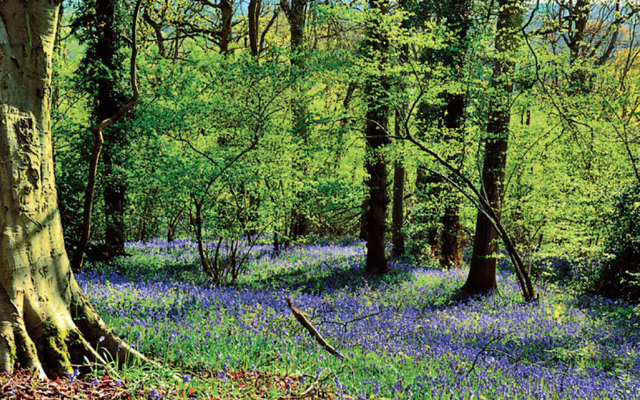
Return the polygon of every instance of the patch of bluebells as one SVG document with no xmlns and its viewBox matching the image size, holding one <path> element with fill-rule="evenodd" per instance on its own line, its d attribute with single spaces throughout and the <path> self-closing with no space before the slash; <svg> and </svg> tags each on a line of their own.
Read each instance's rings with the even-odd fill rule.
<svg viewBox="0 0 640 400">
<path fill-rule="evenodd" d="M 600 310 L 608 301 L 594 298 L 560 304 L 545 299 L 547 294 L 540 288 L 542 300 L 534 305 L 517 302 L 519 290 L 515 277 L 506 269 L 498 270 L 498 283 L 502 294 L 463 302 L 455 300 L 454 289 L 463 285 L 468 270 L 447 271 L 397 264 L 396 271 L 404 280 L 392 283 L 370 279 L 362 275 L 364 248 L 361 244 L 347 246 L 321 245 L 298 246 L 277 256 L 258 246 L 252 250 L 262 254 L 243 281 L 255 284 L 237 287 L 214 287 L 196 280 L 186 283 L 170 271 L 159 270 L 149 279 L 134 279 L 129 275 L 104 272 L 88 272 L 77 277 L 81 286 L 108 322 L 112 318 L 123 322 L 115 328 L 123 334 L 136 330 L 139 337 L 165 337 L 168 352 L 184 360 L 184 344 L 189 343 L 192 350 L 187 359 L 206 354 L 220 358 L 219 348 L 241 348 L 245 352 L 267 348 L 300 363 L 311 361 L 317 365 L 326 365 L 331 361 L 306 333 L 292 327 L 284 297 L 289 295 L 297 307 L 309 315 L 323 335 L 344 354 L 375 355 L 386 363 L 360 361 L 363 375 L 375 377 L 387 376 L 405 366 L 413 371 L 412 376 L 380 385 L 379 379 L 348 385 L 335 378 L 336 394 L 343 396 L 351 392 L 365 398 L 370 394 L 398 398 L 445 398 L 449 396 L 503 398 L 640 398 L 640 332 L 625 330 L 621 322 L 603 316 Z M 158 241 L 148 244 L 130 244 L 130 249 L 155 257 L 165 257 L 166 264 L 192 258 L 195 248 L 188 240 L 171 244 Z M 225 380 L 231 358 L 226 355 L 220 378 Z M 327 374 L 320 366 L 315 379 Z"/>
</svg>

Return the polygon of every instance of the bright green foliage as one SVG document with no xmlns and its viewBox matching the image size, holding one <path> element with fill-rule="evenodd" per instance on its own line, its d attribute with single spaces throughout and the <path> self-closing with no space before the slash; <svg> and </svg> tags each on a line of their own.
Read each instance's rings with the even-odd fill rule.
<svg viewBox="0 0 640 400">
<path fill-rule="evenodd" d="M 614 211 L 609 217 L 610 234 L 605 246 L 605 250 L 611 258 L 605 262 L 598 281 L 600 285 L 598 291 L 608 296 L 617 297 L 621 295 L 629 300 L 636 302 L 640 299 L 640 186 L 637 182 L 617 197 Z"/>
<path fill-rule="evenodd" d="M 391 111 L 403 117 L 400 132 L 393 131 L 393 115 L 388 123 L 392 142 L 382 153 L 366 156 L 364 134 L 366 104 L 363 91 L 367 78 L 381 75 L 379 60 L 364 55 L 363 36 L 370 11 L 365 4 L 309 4 L 303 70 L 292 67 L 286 17 L 272 16 L 273 8 L 265 6 L 257 32 L 265 32 L 262 54 L 257 59 L 242 45 L 247 21 L 239 11 L 234 14 L 233 38 L 227 55 L 221 55 L 213 37 L 196 30 L 219 27 L 219 16 L 189 2 L 149 5 L 149 17 L 164 26 L 164 58 L 159 52 L 153 27 L 143 24 L 144 44 L 138 67 L 141 95 L 137 114 L 123 126 L 130 144 L 119 152 L 118 174 L 126 184 L 125 227 L 128 240 L 147 240 L 159 236 L 196 238 L 198 215 L 202 222 L 202 238 L 213 261 L 218 241 L 231 245 L 248 235 L 287 244 L 294 211 L 304 213 L 310 222 L 310 236 L 297 238 L 302 242 L 314 240 L 314 236 L 348 236 L 358 233 L 366 187 L 365 157 L 383 157 L 390 165 L 398 159 L 407 170 L 405 225 L 413 254 L 427 263 L 431 257 L 427 238 L 433 228 L 439 229 L 447 199 L 442 195 L 423 196 L 415 189 L 419 171 L 453 176 L 430 157 L 399 137 L 408 133 L 445 159 L 454 160 L 459 172 L 480 188 L 480 172 L 491 100 L 497 94 L 490 88 L 494 60 L 508 56 L 516 68 L 506 77 L 516 84 L 510 100 L 509 144 L 501 219 L 518 250 L 530 261 L 551 256 L 594 263 L 604 260 L 605 245 L 609 243 L 616 196 L 637 179 L 638 91 L 637 16 L 625 17 L 597 34 L 596 13 L 591 13 L 585 37 L 572 48 L 561 38 L 561 31 L 573 36 L 577 27 L 558 17 L 558 9 L 547 3 L 526 10 L 519 50 L 508 55 L 497 55 L 494 47 L 496 10 L 491 3 L 475 2 L 469 11 L 474 18 L 460 68 L 445 68 L 445 58 L 458 55 L 454 30 L 446 27 L 439 2 L 406 3 L 379 17 L 382 31 L 389 42 L 385 75 L 391 83 L 385 96 Z M 73 232 L 85 182 L 86 155 L 91 144 L 88 111 L 93 99 L 77 90 L 91 83 L 75 74 L 88 47 L 69 38 L 61 44 L 57 59 L 55 136 L 57 172 L 66 231 Z M 465 95 L 464 123 L 460 130 L 446 129 L 439 114 L 447 95 Z M 464 243 L 472 242 L 477 203 L 472 195 L 459 205 Z M 103 196 L 97 198 L 93 240 L 104 240 Z M 191 36 L 177 41 L 175 29 L 192 9 L 197 17 L 191 27 L 184 26 Z M 293 108 L 297 101 L 306 108 L 303 136 Z M 456 190 L 448 181 L 432 183 L 446 194 Z M 616 28 L 618 32 L 612 52 L 605 52 Z M 124 47 L 116 62 L 126 63 L 126 41 Z M 624 7 L 619 10 L 621 17 L 630 14 Z"/>
</svg>

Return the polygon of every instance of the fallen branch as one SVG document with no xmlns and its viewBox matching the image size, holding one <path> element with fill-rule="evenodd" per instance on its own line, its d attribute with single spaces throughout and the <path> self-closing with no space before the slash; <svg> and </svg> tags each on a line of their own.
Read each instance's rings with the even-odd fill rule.
<svg viewBox="0 0 640 400">
<path fill-rule="evenodd" d="M 367 315 L 352 319 L 344 322 L 338 321 L 334 321 L 324 320 L 319 322 L 318 324 L 322 325 L 323 324 L 334 324 L 341 325 L 346 333 L 347 327 L 347 325 L 351 323 L 360 321 L 374 316 L 378 315 L 382 313 L 382 310 L 377 312 Z"/>
<path fill-rule="evenodd" d="M 309 333 L 315 338 L 317 342 L 325 348 L 329 353 L 334 355 L 342 359 L 344 358 L 344 356 L 327 343 L 320 334 L 315 328 L 306 318 L 301 311 L 296 308 L 289 297 L 285 297 L 288 304 L 292 311 L 292 313 L 301 325 L 306 328 Z"/>
</svg>

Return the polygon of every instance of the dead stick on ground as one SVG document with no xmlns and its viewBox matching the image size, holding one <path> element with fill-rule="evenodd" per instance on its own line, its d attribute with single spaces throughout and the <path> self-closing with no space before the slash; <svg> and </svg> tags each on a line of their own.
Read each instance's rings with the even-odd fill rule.
<svg viewBox="0 0 640 400">
<path fill-rule="evenodd" d="M 344 356 L 336 350 L 324 340 L 318 331 L 314 327 L 306 318 L 301 311 L 296 308 L 289 297 L 285 297 L 286 300 L 295 318 L 299 321 L 301 325 L 305 327 L 310 334 L 315 338 L 317 342 L 321 345 L 330 353 L 340 358 L 344 358 Z"/>
</svg>

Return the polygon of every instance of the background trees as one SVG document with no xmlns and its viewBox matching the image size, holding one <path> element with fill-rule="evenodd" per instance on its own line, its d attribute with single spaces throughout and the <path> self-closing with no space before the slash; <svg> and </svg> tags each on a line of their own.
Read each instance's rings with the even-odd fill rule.
<svg viewBox="0 0 640 400">
<path fill-rule="evenodd" d="M 217 244 L 261 236 L 277 249 L 329 235 L 350 236 L 365 228 L 368 253 L 367 272 L 383 274 L 397 257 L 416 257 L 426 263 L 434 257 L 446 267 L 471 261 L 471 272 L 465 290 L 482 293 L 495 287 L 495 270 L 502 257 L 500 239 L 463 176 L 491 206 L 533 275 L 535 260 L 548 256 L 602 260 L 611 232 L 606 228 L 617 196 L 637 178 L 637 6 L 620 2 L 591 3 L 560 1 L 528 6 L 520 2 L 434 2 L 347 3 L 228 1 L 193 1 L 172 4 L 148 2 L 142 11 L 144 39 L 140 65 L 142 103 L 138 113 L 120 126 L 118 160 L 112 169 L 119 179 L 109 178 L 107 158 L 99 189 L 108 194 L 111 183 L 125 186 L 118 234 L 129 240 L 190 235 L 202 243 L 201 259 L 216 259 Z M 69 32 L 65 21 L 79 20 L 81 8 L 71 6 L 63 23 L 56 82 L 55 147 L 66 234 L 70 235 L 76 222 L 74 192 L 85 176 L 72 170 L 70 161 L 89 148 L 81 126 L 89 126 L 88 99 L 70 73 L 91 58 L 91 44 L 83 40 L 92 30 Z M 396 249 L 390 258 L 386 232 L 391 223 L 389 190 L 393 187 L 396 206 L 405 203 L 403 213 L 396 212 L 395 232 L 406 233 L 408 254 Z M 99 61 L 95 79 L 114 78 L 126 61 L 127 36 L 115 32 L 113 68 Z M 100 244 L 113 236 L 106 222 L 93 231 L 93 240 Z M 415 144 L 406 142 L 407 135 L 454 167 L 449 170 Z M 111 212 L 105 197 L 98 199 L 98 222 Z M 462 247 L 472 242 L 471 258 L 463 259 Z M 126 14 L 111 16 L 115 31 Z M 393 164 L 404 167 L 404 174 L 388 172 Z"/>
</svg>

